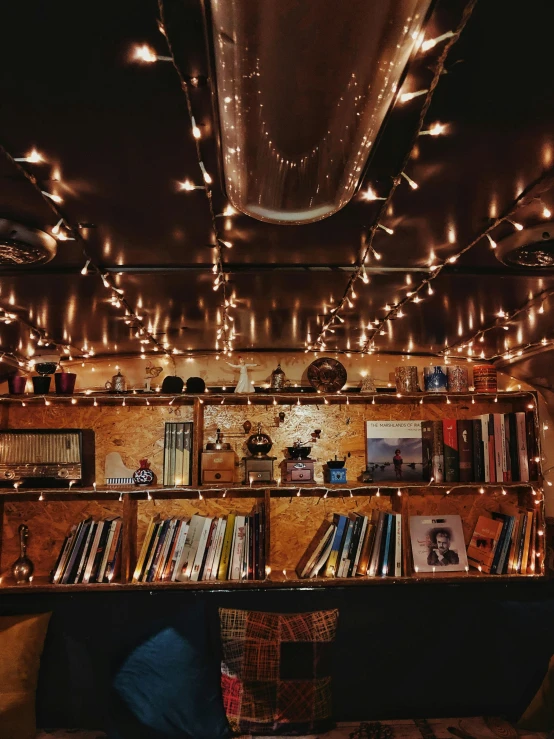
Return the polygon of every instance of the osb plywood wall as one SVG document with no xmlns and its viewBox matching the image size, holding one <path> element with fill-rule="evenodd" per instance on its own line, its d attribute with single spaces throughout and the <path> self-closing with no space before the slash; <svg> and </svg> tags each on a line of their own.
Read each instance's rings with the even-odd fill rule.
<svg viewBox="0 0 554 739">
<path fill-rule="evenodd" d="M 311 456 L 316 459 L 316 480 L 323 482 L 323 462 L 336 456 L 347 458 L 348 480 L 356 481 L 365 465 L 364 420 L 418 419 L 469 418 L 491 411 L 491 404 L 453 402 L 452 404 L 372 405 L 370 395 L 366 404 L 315 405 L 269 405 L 206 406 L 204 444 L 215 437 L 216 428 L 221 428 L 237 455 L 237 465 L 247 452 L 243 423 L 249 419 L 254 433 L 258 421 L 273 440 L 272 455 L 277 457 L 275 477 L 282 475 L 278 464 L 285 458 L 285 448 L 297 440 L 308 440 L 313 429 L 321 429 L 321 438 L 313 447 Z M 7 423 L 12 428 L 93 428 L 96 436 L 96 480 L 101 485 L 104 481 L 104 460 L 107 453 L 118 451 L 127 467 L 135 468 L 140 458 L 147 457 L 161 481 L 165 421 L 192 420 L 192 407 L 93 406 L 86 400 L 75 406 L 10 406 Z M 64 536 L 71 525 L 88 516 L 109 517 L 121 514 L 122 506 L 118 501 L 80 501 L 5 503 L 4 537 L 1 565 L 3 571 L 18 557 L 18 525 L 24 521 L 30 528 L 29 554 L 35 565 L 37 575 L 47 575 L 53 566 Z M 297 497 L 296 492 L 291 496 L 274 498 L 271 503 L 271 565 L 274 571 L 292 570 L 323 519 L 331 519 L 333 513 L 370 513 L 372 508 L 390 510 L 392 501 L 389 496 L 354 497 L 333 495 L 326 499 L 304 495 Z M 467 542 L 479 515 L 486 510 L 513 510 L 517 504 L 517 495 L 429 495 L 424 497 L 410 494 L 408 511 L 411 515 L 459 513 L 463 520 Z M 208 500 L 139 502 L 137 543 L 140 548 L 151 515 L 188 517 L 194 513 L 215 516 L 226 515 L 230 512 L 249 513 L 256 499 L 228 497 Z M 501 413 L 525 407 L 523 401 L 501 402 L 494 405 L 494 411 Z M 243 468 L 237 468 L 236 481 L 243 480 Z M 279 422 L 278 411 L 285 412 L 285 422 Z"/>
</svg>

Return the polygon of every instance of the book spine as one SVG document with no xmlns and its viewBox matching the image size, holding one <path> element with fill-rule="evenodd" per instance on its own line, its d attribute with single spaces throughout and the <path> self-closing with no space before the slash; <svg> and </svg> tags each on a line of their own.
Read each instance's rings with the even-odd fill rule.
<svg viewBox="0 0 554 739">
<path fill-rule="evenodd" d="M 215 580 L 217 579 L 220 563 L 227 522 L 224 518 L 221 518 L 219 522 L 216 545 L 214 555 L 214 559 L 209 577 L 210 580 Z"/>
<path fill-rule="evenodd" d="M 458 449 L 457 426 L 456 420 L 452 419 L 443 419 L 443 426 L 444 451 L 445 467 L 445 482 L 459 482 L 459 454 Z"/>
<path fill-rule="evenodd" d="M 529 481 L 537 481 L 539 477 L 539 461 L 538 446 L 536 436 L 535 420 L 534 411 L 525 411 L 526 423 L 526 434 L 528 455 L 529 471 Z"/>
<path fill-rule="evenodd" d="M 179 572 L 178 565 L 181 559 L 184 547 L 187 539 L 190 526 L 190 522 L 183 521 L 180 529 L 179 536 L 172 559 L 168 576 L 171 581 L 175 581 Z"/>
<path fill-rule="evenodd" d="M 484 459 L 484 451 L 482 433 L 482 427 L 481 418 L 472 420 L 473 430 L 473 478 L 475 482 L 485 482 Z"/>
<path fill-rule="evenodd" d="M 508 574 L 515 574 L 517 571 L 517 558 L 521 525 L 521 519 L 520 515 L 514 515 L 514 524 L 512 532 L 512 540 L 511 540 L 508 558 Z"/>
<path fill-rule="evenodd" d="M 338 577 L 342 577 L 346 576 L 347 566 L 345 568 L 345 563 L 347 562 L 348 554 L 350 543 L 352 536 L 354 523 L 352 520 L 348 520 L 347 528 L 344 543 L 339 556 L 339 563 L 337 575 Z"/>
<path fill-rule="evenodd" d="M 432 462 L 432 475 L 436 483 L 443 483 L 445 479 L 444 442 L 443 429 L 443 425 L 442 421 L 432 421 L 433 433 Z"/>
<path fill-rule="evenodd" d="M 113 578 L 117 576 L 120 570 L 121 558 L 121 545 L 122 541 L 121 530 L 121 526 L 116 533 L 116 542 L 113 559 L 108 561 L 104 580 L 107 582 L 111 582 Z"/>
<path fill-rule="evenodd" d="M 509 413 L 508 416 L 510 439 L 509 451 L 512 476 L 511 477 L 512 481 L 520 481 L 519 455 L 517 433 L 517 421 L 515 413 Z"/>
<path fill-rule="evenodd" d="M 527 524 L 527 518 L 526 511 L 520 514 L 521 525 L 519 532 L 518 550 L 517 551 L 515 571 L 519 574 L 522 572 L 522 565 L 525 545 L 525 541 Z"/>
<path fill-rule="evenodd" d="M 422 421 L 421 425 L 422 443 L 422 478 L 424 482 L 429 482 L 432 476 L 433 462 L 433 425 L 432 421 Z"/>
<path fill-rule="evenodd" d="M 84 542 L 78 562 L 75 575 L 72 581 L 76 583 L 80 581 L 85 570 L 91 551 L 94 541 L 95 534 L 98 528 L 98 522 L 91 522 L 87 527 L 87 531 L 84 538 Z"/>
<path fill-rule="evenodd" d="M 389 557 L 389 551 L 390 547 L 393 518 L 392 514 L 387 513 L 385 526 L 383 534 L 383 540 L 382 553 L 380 558 L 381 562 L 380 570 L 380 574 L 384 576 L 388 575 Z"/>
<path fill-rule="evenodd" d="M 510 442 L 510 427 L 509 414 L 504 414 L 503 421 L 504 436 L 503 439 L 504 443 L 503 452 L 503 482 L 512 482 L 512 474 L 510 450 L 511 443 Z"/>
<path fill-rule="evenodd" d="M 170 447 L 169 443 L 170 433 L 170 423 L 166 422 L 165 424 L 164 443 L 164 451 L 163 474 L 163 485 L 168 486 L 170 485 L 169 464 L 169 459 Z"/>
<path fill-rule="evenodd" d="M 107 535 L 108 525 L 106 521 L 99 521 L 96 526 L 93 540 L 83 573 L 82 578 L 82 583 L 94 582 L 96 573 L 98 569 L 99 560 L 103 554 L 104 549 L 101 543 L 105 543 L 105 535 Z"/>
<path fill-rule="evenodd" d="M 243 553 L 245 541 L 245 517 L 237 515 L 235 519 L 235 533 L 233 549 L 231 560 L 230 573 L 230 579 L 234 581 L 238 581 L 242 579 L 242 575 Z"/>
<path fill-rule="evenodd" d="M 488 414 L 489 422 L 488 421 L 489 447 L 489 456 L 490 478 L 490 482 L 497 482 L 496 469 L 496 447 L 495 443 L 494 420 L 494 414 Z"/>
<path fill-rule="evenodd" d="M 178 522 L 177 519 L 171 519 L 168 527 L 156 569 L 154 574 L 153 581 L 157 581 L 162 580 L 169 552 L 172 545 L 176 527 Z"/>
<path fill-rule="evenodd" d="M 372 548 L 375 535 L 376 525 L 376 521 L 372 519 L 368 521 L 365 537 L 356 574 L 362 576 L 367 575 Z"/>
<path fill-rule="evenodd" d="M 363 516 L 362 525 L 360 533 L 358 545 L 355 557 L 353 570 L 352 572 L 353 576 L 357 575 L 361 556 L 367 532 L 367 528 L 369 523 L 369 520 L 367 516 Z"/>
<path fill-rule="evenodd" d="M 507 535 L 509 521 L 509 517 L 505 516 L 502 516 L 502 527 L 497 544 L 495 550 L 490 570 L 490 574 L 496 574 L 501 572 L 499 566 L 501 555 Z"/>
<path fill-rule="evenodd" d="M 518 452 L 518 457 L 520 476 L 520 482 L 529 482 L 529 459 L 527 445 L 525 412 L 515 412 L 516 422 L 516 429 Z"/>
<path fill-rule="evenodd" d="M 357 515 L 354 519 L 354 526 L 345 567 L 345 577 L 351 577 L 353 572 L 355 558 L 358 547 L 361 529 L 363 522 L 363 517 Z"/>
<path fill-rule="evenodd" d="M 496 481 L 500 482 L 504 481 L 504 465 L 505 443 L 505 438 L 503 422 L 503 414 L 497 414 L 493 414 L 494 418 L 494 430 L 495 452 Z"/>
<path fill-rule="evenodd" d="M 175 519 L 175 524 L 170 543 L 162 570 L 161 570 L 159 579 L 163 581 L 170 579 L 171 566 L 178 541 L 182 525 L 182 521 L 179 519 Z"/>
<path fill-rule="evenodd" d="M 99 570 L 106 546 L 111 522 L 107 521 L 102 521 L 102 528 L 98 542 L 90 575 L 90 582 L 99 582 L 98 577 Z"/>
<path fill-rule="evenodd" d="M 184 422 L 184 458 L 183 481 L 183 485 L 192 485 L 192 449 L 193 427 L 193 422 Z"/>
<path fill-rule="evenodd" d="M 207 519 L 209 522 L 207 537 L 205 543 L 200 543 L 198 552 L 197 553 L 197 558 L 200 563 L 199 569 L 197 575 L 196 580 L 200 580 L 204 579 L 204 573 L 208 555 L 212 542 L 217 523 L 213 518 Z M 193 575 L 194 573 L 194 566 L 193 568 Z M 195 579 L 192 576 L 191 579 Z"/>
<path fill-rule="evenodd" d="M 507 570 L 508 560 L 508 556 L 512 540 L 515 519 L 513 516 L 509 516 L 508 525 L 501 552 L 498 564 L 497 571 L 498 574 L 505 574 Z"/>
<path fill-rule="evenodd" d="M 117 519 L 113 519 L 112 521 L 107 522 L 108 530 L 108 536 L 106 542 L 106 546 L 104 550 L 97 577 L 97 582 L 103 582 L 103 578 L 108 559 L 109 552 L 115 531 Z"/>
<path fill-rule="evenodd" d="M 527 511 L 526 514 L 527 519 L 526 524 L 524 545 L 520 571 L 521 571 L 521 574 L 526 574 L 529 561 L 529 551 L 530 547 L 531 531 L 533 519 L 533 511 Z"/>
<path fill-rule="evenodd" d="M 347 528 L 347 517 L 335 515 L 334 518 L 336 529 L 331 551 L 324 574 L 325 577 L 334 577 L 338 575 L 338 560 L 344 538 Z"/>
<path fill-rule="evenodd" d="M 90 520 L 80 522 L 80 526 L 75 539 L 75 543 L 72 549 L 68 562 L 61 579 L 61 584 L 66 584 L 71 581 L 70 579 L 74 572 L 77 558 L 81 552 L 81 548 L 83 543 L 83 539 L 88 530 L 87 524 L 90 525 Z"/>
<path fill-rule="evenodd" d="M 139 581 L 142 573 L 146 556 L 155 522 L 155 518 L 152 518 L 149 523 L 137 562 L 133 576 L 132 581 L 137 582 Z"/>
<path fill-rule="evenodd" d="M 146 575 L 143 579 L 147 582 L 152 582 L 156 571 L 159 559 L 166 535 L 169 524 L 169 520 L 163 520 L 158 528 L 156 535 L 156 540 L 152 550 L 152 554 L 149 565 L 147 568 Z"/>
<path fill-rule="evenodd" d="M 196 560 L 196 556 L 201 538 L 204 530 L 205 517 L 195 514 L 191 520 L 191 525 L 190 548 L 187 549 L 188 539 L 183 552 L 186 554 L 186 566 L 183 564 L 181 575 L 177 578 L 183 581 L 190 580 L 193 567 Z"/>
<path fill-rule="evenodd" d="M 488 425 L 488 415 L 482 415 L 480 416 L 483 459 L 484 482 L 491 482 L 490 471 L 489 442 Z"/>
<path fill-rule="evenodd" d="M 260 536 L 260 513 L 258 509 L 254 515 L 254 540 L 255 562 L 255 571 L 254 578 L 257 580 L 262 580 L 263 578 L 261 571 Z"/>
<path fill-rule="evenodd" d="M 368 573 L 370 577 L 376 576 L 379 564 L 379 560 L 381 548 L 381 544 L 385 518 L 385 513 L 381 511 L 376 526 L 376 530 L 370 562 L 369 571 Z"/>
<path fill-rule="evenodd" d="M 394 575 L 399 578 L 402 574 L 402 514 L 398 513 L 394 515 L 396 515 L 396 531 L 395 554 L 395 566 Z"/>
<path fill-rule="evenodd" d="M 529 546 L 529 551 L 527 567 L 527 574 L 534 574 L 536 565 L 536 545 L 537 525 L 538 513 L 535 509 L 531 514 L 532 517 L 531 522 L 531 530 Z"/>
<path fill-rule="evenodd" d="M 113 528 L 113 534 L 107 552 L 106 560 L 101 575 L 98 580 L 100 582 L 110 582 L 107 576 L 109 564 L 115 562 L 116 553 L 121 533 L 122 521 L 121 519 L 115 519 L 112 524 Z"/>
<path fill-rule="evenodd" d="M 470 420 L 458 420 L 457 423 L 459 461 L 459 478 L 460 482 L 471 482 L 473 479 L 473 422 Z"/>
<path fill-rule="evenodd" d="M 66 536 L 63 543 L 62 547 L 61 547 L 55 564 L 50 574 L 50 582 L 55 583 L 59 580 L 59 572 L 61 567 L 67 551 L 69 547 L 72 536 L 71 530 Z"/>
<path fill-rule="evenodd" d="M 211 571 L 213 566 L 218 537 L 220 529 L 220 519 L 214 518 L 212 525 L 211 535 L 209 539 L 209 547 L 207 551 L 206 561 L 201 574 L 201 580 L 210 580 Z"/>
<path fill-rule="evenodd" d="M 72 549 L 75 543 L 77 533 L 79 526 L 74 524 L 70 529 L 70 530 L 66 539 L 66 543 L 64 547 L 58 564 L 53 576 L 52 581 L 55 583 L 59 582 L 62 577 L 70 557 Z"/>
<path fill-rule="evenodd" d="M 227 523 L 218 572 L 218 580 L 231 579 L 228 577 L 232 543 L 234 535 L 235 518 L 235 514 L 229 514 L 227 521 Z"/>
</svg>

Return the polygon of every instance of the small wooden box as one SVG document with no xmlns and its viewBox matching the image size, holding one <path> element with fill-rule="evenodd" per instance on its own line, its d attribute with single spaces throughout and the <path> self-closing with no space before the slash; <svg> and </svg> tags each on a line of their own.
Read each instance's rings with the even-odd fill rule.
<svg viewBox="0 0 554 739">
<path fill-rule="evenodd" d="M 286 460 L 286 467 L 285 482 L 314 482 L 314 460 Z"/>
<path fill-rule="evenodd" d="M 202 452 L 202 483 L 233 483 L 235 480 L 235 452 L 231 450 L 208 450 Z"/>
<path fill-rule="evenodd" d="M 254 457 L 243 457 L 245 468 L 245 475 L 244 484 L 267 482 L 270 483 L 274 483 L 273 474 L 273 465 L 275 457 L 258 458 Z"/>
</svg>

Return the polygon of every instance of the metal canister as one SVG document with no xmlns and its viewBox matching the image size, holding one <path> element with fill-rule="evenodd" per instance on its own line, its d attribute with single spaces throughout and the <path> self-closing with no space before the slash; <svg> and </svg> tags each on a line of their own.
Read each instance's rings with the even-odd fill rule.
<svg viewBox="0 0 554 739">
<path fill-rule="evenodd" d="M 498 387 L 497 378 L 497 372 L 493 365 L 475 365 L 473 369 L 473 383 L 475 392 L 488 393 L 493 392 L 497 392 Z"/>
<path fill-rule="evenodd" d="M 447 374 L 448 378 L 448 390 L 451 392 L 468 392 L 469 380 L 468 370 L 467 366 L 456 365 L 452 366 L 448 366 Z"/>
<path fill-rule="evenodd" d="M 417 366 L 401 366 L 395 368 L 395 377 L 396 389 L 398 393 L 415 393 L 419 392 L 418 375 Z"/>
<path fill-rule="evenodd" d="M 445 365 L 432 365 L 424 367 L 424 383 L 426 392 L 447 392 L 448 387 L 447 366 Z"/>
</svg>

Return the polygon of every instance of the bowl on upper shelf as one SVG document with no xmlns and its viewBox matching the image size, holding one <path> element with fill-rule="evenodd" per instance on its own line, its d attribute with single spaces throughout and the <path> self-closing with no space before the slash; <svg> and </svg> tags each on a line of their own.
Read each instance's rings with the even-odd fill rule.
<svg viewBox="0 0 554 739">
<path fill-rule="evenodd" d="M 295 446 L 291 447 L 287 447 L 287 451 L 292 459 L 307 459 L 311 451 L 311 447 L 303 446 Z"/>
<path fill-rule="evenodd" d="M 339 469 L 343 468 L 345 464 L 345 460 L 330 460 L 326 463 L 329 469 Z"/>
</svg>

